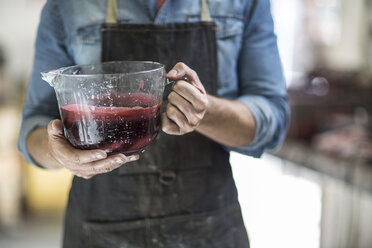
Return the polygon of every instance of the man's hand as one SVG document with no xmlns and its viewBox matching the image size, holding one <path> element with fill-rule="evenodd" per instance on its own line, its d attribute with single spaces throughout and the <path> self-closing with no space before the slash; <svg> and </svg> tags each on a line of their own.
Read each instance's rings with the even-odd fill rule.
<svg viewBox="0 0 372 248">
<path fill-rule="evenodd" d="M 57 161 L 60 166 L 64 167 L 70 171 L 75 175 L 83 178 L 88 179 L 96 175 L 109 172 L 119 167 L 123 164 L 128 162 L 137 160 L 139 157 L 138 155 L 126 156 L 122 154 L 118 154 L 107 157 L 106 151 L 100 150 L 81 150 L 73 148 L 64 137 L 62 128 L 62 124 L 60 120 L 55 120 L 50 122 L 47 128 L 47 148 L 49 155 Z"/>
<path fill-rule="evenodd" d="M 177 63 L 167 75 L 168 78 L 172 80 L 178 80 L 173 86 L 173 91 L 168 96 L 168 104 L 166 107 L 166 112 L 162 114 L 162 130 L 168 134 L 181 135 L 194 131 L 199 125 L 205 114 L 208 107 L 208 99 L 207 94 L 195 71 L 191 69 L 183 63 Z M 188 77 L 188 82 L 183 80 L 178 79 Z"/>
</svg>

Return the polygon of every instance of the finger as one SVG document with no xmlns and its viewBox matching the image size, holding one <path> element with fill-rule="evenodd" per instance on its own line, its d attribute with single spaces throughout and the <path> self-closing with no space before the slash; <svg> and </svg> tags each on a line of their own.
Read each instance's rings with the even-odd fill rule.
<svg viewBox="0 0 372 248">
<path fill-rule="evenodd" d="M 189 79 L 189 83 L 193 85 L 203 94 L 205 94 L 205 91 L 203 86 L 196 72 L 190 68 L 185 64 L 181 62 L 179 62 L 168 72 L 167 77 L 173 80 L 176 80 L 181 78 L 185 76 Z"/>
<path fill-rule="evenodd" d="M 83 175 L 78 173 L 76 174 L 75 175 L 75 176 L 80 177 L 85 179 L 89 179 L 93 177 L 95 175 Z"/>
<path fill-rule="evenodd" d="M 161 117 L 162 121 L 162 129 L 165 133 L 173 135 L 180 135 L 180 128 L 172 121 L 167 117 L 166 113 L 163 113 Z"/>
<path fill-rule="evenodd" d="M 208 99 L 206 95 L 201 94 L 195 87 L 184 81 L 180 80 L 173 85 L 173 91 L 174 91 L 191 103 L 195 109 L 195 110 L 200 111 L 204 111 L 207 107 L 208 103 Z"/>
<path fill-rule="evenodd" d="M 83 174 L 88 175 L 86 174 L 94 175 L 101 174 L 113 171 L 115 169 L 128 162 L 134 161 L 139 159 L 139 155 L 137 154 L 129 156 L 125 156 L 124 154 L 115 154 L 117 155 L 112 155 L 103 160 L 90 163 L 85 165 L 84 167 L 85 173 Z"/>
<path fill-rule="evenodd" d="M 64 138 L 61 126 L 61 121 L 57 120 L 51 121 L 48 125 L 47 132 L 48 130 L 49 148 L 57 161 L 64 165 L 75 165 L 87 163 L 103 159 L 107 157 L 106 151 L 96 149 L 94 150 L 81 150 L 73 148 L 69 142 Z"/>
<path fill-rule="evenodd" d="M 64 137 L 63 135 L 62 122 L 59 120 L 58 119 L 50 121 L 47 127 L 48 134 L 51 135 L 58 137 Z"/>
<path fill-rule="evenodd" d="M 107 173 L 112 171 L 124 164 L 128 162 L 137 160 L 140 156 L 137 154 L 126 157 L 125 155 L 121 154 L 115 154 L 117 155 L 112 155 L 107 158 L 107 159 L 90 163 L 89 163 L 79 166 L 79 171 L 75 174 L 86 179 L 88 179 L 96 175 Z"/>
<path fill-rule="evenodd" d="M 168 102 L 170 103 L 180 110 L 180 111 L 186 118 L 188 122 L 191 126 L 196 126 L 199 122 L 201 118 L 199 118 L 195 112 L 195 110 L 191 103 L 174 91 L 172 91 L 168 96 Z"/>
<path fill-rule="evenodd" d="M 105 159 L 107 156 L 106 152 L 102 150 L 81 150 L 73 148 L 66 140 L 62 139 L 61 140 L 57 140 L 53 142 L 54 143 L 50 145 L 53 146 L 53 150 L 56 158 L 65 165 L 79 165 L 92 162 L 95 161 Z"/>
<path fill-rule="evenodd" d="M 175 123 L 179 128 L 181 134 L 193 131 L 193 128 L 189 125 L 188 121 L 185 116 L 185 115 L 180 112 L 175 106 L 169 103 L 168 104 L 166 110 L 167 117 Z"/>
</svg>

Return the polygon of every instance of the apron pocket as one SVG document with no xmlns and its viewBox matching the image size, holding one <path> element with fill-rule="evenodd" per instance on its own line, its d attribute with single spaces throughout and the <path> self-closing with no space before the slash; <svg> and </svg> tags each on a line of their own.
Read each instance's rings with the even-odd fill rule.
<svg viewBox="0 0 372 248">
<path fill-rule="evenodd" d="M 139 248 L 146 247 L 145 232 L 144 225 L 145 227 L 145 220 L 137 220 L 139 221 L 121 222 L 113 223 L 109 222 L 105 223 L 101 223 L 87 222 L 83 224 L 85 246 L 91 248 L 108 248 L 106 247 L 115 248 Z"/>
<path fill-rule="evenodd" d="M 110 247 L 111 248 L 135 248 L 150 247 L 154 248 L 161 247 L 174 247 L 193 248 L 197 247 L 220 248 L 232 247 L 237 248 L 249 247 L 247 235 L 242 220 L 239 206 L 234 206 L 222 211 L 198 214 L 183 215 L 163 218 L 146 219 L 131 221 L 110 223 L 94 222 L 87 222 L 83 224 L 84 231 L 87 242 L 87 247 L 96 248 Z"/>
</svg>

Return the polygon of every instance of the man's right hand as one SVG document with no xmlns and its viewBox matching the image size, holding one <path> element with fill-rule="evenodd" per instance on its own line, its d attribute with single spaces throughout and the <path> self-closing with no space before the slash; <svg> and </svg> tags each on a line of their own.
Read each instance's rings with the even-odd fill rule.
<svg viewBox="0 0 372 248">
<path fill-rule="evenodd" d="M 46 130 L 47 138 L 45 138 L 45 130 L 37 130 L 31 133 L 27 141 L 27 147 L 33 159 L 41 165 L 47 168 L 54 168 L 63 167 L 67 169 L 77 176 L 88 179 L 96 175 L 109 172 L 128 162 L 137 160 L 140 156 L 138 155 L 125 156 L 124 154 L 118 154 L 107 156 L 106 152 L 98 149 L 92 150 L 81 150 L 73 148 L 66 139 L 63 133 L 62 124 L 60 120 L 53 120 L 48 125 Z"/>
</svg>

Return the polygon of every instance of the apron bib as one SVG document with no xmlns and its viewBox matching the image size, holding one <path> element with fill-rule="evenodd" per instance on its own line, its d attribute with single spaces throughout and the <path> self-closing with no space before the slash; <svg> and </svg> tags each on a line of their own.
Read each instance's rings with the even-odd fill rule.
<svg viewBox="0 0 372 248">
<path fill-rule="evenodd" d="M 229 154 L 218 144 L 196 132 L 180 136 L 170 135 L 160 132 L 156 140 L 141 153 L 138 161 L 125 164 L 113 172 L 96 176 L 89 180 L 74 177 L 66 212 L 64 244 L 65 248 L 90 247 L 135 248 L 144 247 L 172 247 L 245 248 L 250 246 L 244 225 L 229 161 Z M 106 23 L 102 27 L 102 61 L 128 60 L 156 61 L 165 65 L 167 72 L 180 60 L 196 71 L 208 94 L 215 95 L 217 90 L 216 26 L 211 20 L 205 0 L 200 0 L 201 10 L 201 23 L 174 23 L 158 25 L 152 24 L 119 24 L 116 15 L 116 0 L 108 0 Z M 163 98 L 163 109 L 167 104 L 167 96 L 172 88 L 167 88 Z"/>
</svg>

